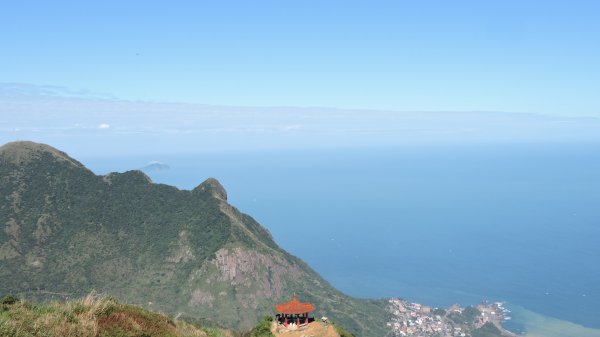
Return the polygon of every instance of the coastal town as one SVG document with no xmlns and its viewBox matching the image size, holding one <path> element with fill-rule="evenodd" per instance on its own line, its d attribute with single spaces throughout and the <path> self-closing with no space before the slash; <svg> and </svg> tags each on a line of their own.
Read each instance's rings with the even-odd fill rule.
<svg viewBox="0 0 600 337">
<path fill-rule="evenodd" d="M 428 337 L 432 336 L 447 337 L 464 337 L 471 336 L 473 332 L 479 329 L 491 331 L 499 336 L 517 336 L 502 328 L 501 323 L 511 319 L 509 310 L 505 308 L 502 302 L 489 303 L 485 302 L 481 304 L 464 308 L 456 304 L 446 309 L 429 307 L 417 303 L 413 303 L 399 299 L 389 299 L 392 320 L 386 324 L 392 329 L 394 336 L 401 337 L 409 336 L 414 337 Z"/>
</svg>

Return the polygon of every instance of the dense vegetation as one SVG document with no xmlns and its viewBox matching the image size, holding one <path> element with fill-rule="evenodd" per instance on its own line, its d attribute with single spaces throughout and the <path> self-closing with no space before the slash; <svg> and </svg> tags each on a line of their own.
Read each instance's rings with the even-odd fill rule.
<svg viewBox="0 0 600 337">
<path fill-rule="evenodd" d="M 386 334 L 387 304 L 383 301 L 353 299 L 337 291 L 302 261 L 279 248 L 265 228 L 227 203 L 225 190 L 215 179 L 209 179 L 191 191 L 154 183 L 139 170 L 98 176 L 64 153 L 45 145 L 28 142 L 15 142 L 0 147 L 0 222 L 0 283 L 0 293 L 14 293 L 25 298 L 36 300 L 79 298 L 93 290 L 147 308 L 199 322 L 219 325 L 240 330 L 251 330 L 263 316 L 272 314 L 274 303 L 288 300 L 294 291 L 303 299 L 316 305 L 318 315 L 328 316 L 360 336 L 381 336 Z"/>
<path fill-rule="evenodd" d="M 503 336 L 500 330 L 493 324 L 489 322 L 487 322 L 481 327 L 472 332 L 472 337 L 501 337 Z"/>
<path fill-rule="evenodd" d="M 432 310 L 432 314 L 434 315 L 445 316 L 446 314 L 446 310 L 441 308 L 435 308 Z"/>
<path fill-rule="evenodd" d="M 464 310 L 462 314 L 466 322 L 471 323 L 475 321 L 481 315 L 481 311 L 480 311 L 476 308 L 472 306 L 467 306 Z"/>
<path fill-rule="evenodd" d="M 451 313 L 447 315 L 447 317 L 457 324 L 470 324 L 474 322 L 481 314 L 481 312 L 476 308 L 472 306 L 469 306 L 464 309 L 462 313 L 456 312 L 451 312 Z"/>
</svg>

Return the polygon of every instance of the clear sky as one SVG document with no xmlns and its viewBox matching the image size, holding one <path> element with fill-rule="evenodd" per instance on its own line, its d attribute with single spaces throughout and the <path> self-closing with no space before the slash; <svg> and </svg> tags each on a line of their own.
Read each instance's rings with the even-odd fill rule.
<svg viewBox="0 0 600 337">
<path fill-rule="evenodd" d="M 321 106 L 351 108 L 440 111 L 496 111 L 544 113 L 571 116 L 600 116 L 600 1 L 530 1 L 526 0 L 428 1 L 338 1 L 334 0 L 274 1 L 31 1 L 3 1 L 0 5 L 0 82 L 63 86 L 71 89 L 110 94 L 122 99 L 255 106 Z"/>
</svg>

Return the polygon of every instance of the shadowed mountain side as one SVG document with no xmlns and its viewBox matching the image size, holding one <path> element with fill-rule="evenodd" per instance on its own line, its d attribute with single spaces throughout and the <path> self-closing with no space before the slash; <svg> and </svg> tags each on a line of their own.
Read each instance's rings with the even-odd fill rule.
<svg viewBox="0 0 600 337">
<path fill-rule="evenodd" d="M 263 315 L 273 313 L 273 305 L 286 299 L 294 292 L 317 306 L 317 315 L 327 316 L 361 336 L 382 336 L 386 334 L 387 306 L 384 301 L 354 299 L 339 292 L 302 261 L 281 249 L 274 241 L 269 232 L 249 216 L 242 213 L 228 203 L 226 190 L 212 177 L 190 191 L 153 183 L 141 170 L 98 176 L 64 153 L 46 145 L 27 142 L 13 142 L 0 147 L 0 227 L 0 293 L 16 293 L 35 299 L 80 297 L 92 290 L 173 315 L 179 314 L 200 321 L 212 321 L 224 326 L 242 330 L 252 328 Z"/>
</svg>

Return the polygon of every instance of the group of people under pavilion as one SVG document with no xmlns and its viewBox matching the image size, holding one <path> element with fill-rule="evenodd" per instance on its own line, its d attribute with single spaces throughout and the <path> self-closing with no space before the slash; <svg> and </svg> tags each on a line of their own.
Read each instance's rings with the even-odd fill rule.
<svg viewBox="0 0 600 337">
<path fill-rule="evenodd" d="M 279 325 L 283 325 L 287 328 L 296 328 L 294 329 L 302 328 L 314 321 L 314 317 L 310 317 L 308 314 L 316 309 L 312 304 L 300 302 L 297 295 L 295 293 L 289 302 L 279 304 L 274 307 L 278 313 L 276 316 L 276 320 Z"/>
</svg>

